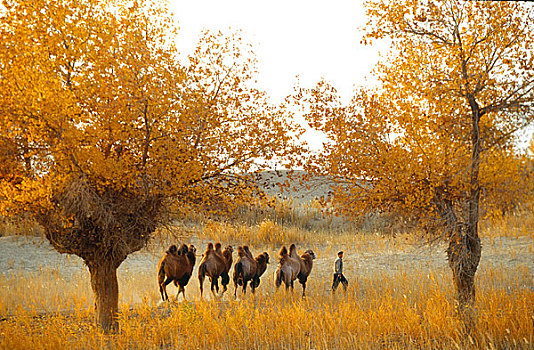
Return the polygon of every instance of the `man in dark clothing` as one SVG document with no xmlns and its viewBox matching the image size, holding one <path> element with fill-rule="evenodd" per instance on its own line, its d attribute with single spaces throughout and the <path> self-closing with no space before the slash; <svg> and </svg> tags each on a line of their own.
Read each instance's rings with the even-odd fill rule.
<svg viewBox="0 0 534 350">
<path fill-rule="evenodd" d="M 335 261 L 334 266 L 334 275 L 332 289 L 332 293 L 334 293 L 340 283 L 342 283 L 345 292 L 347 290 L 348 282 L 348 281 L 343 274 L 343 251 L 339 251 L 338 253 L 338 257 Z"/>
</svg>

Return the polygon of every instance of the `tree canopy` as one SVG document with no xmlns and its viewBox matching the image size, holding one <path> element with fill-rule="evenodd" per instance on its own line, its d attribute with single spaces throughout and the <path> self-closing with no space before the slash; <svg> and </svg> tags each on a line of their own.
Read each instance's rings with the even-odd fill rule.
<svg viewBox="0 0 534 350">
<path fill-rule="evenodd" d="M 298 150 L 295 139 L 301 133 L 300 128 L 291 122 L 291 113 L 283 106 L 272 105 L 265 93 L 255 88 L 255 59 L 252 49 L 240 39 L 239 34 L 206 33 L 186 62 L 182 61 L 175 47 L 177 27 L 164 2 L 69 0 L 52 1 L 44 0 L 28 1 L 4 0 L 0 20 L 0 215 L 12 215 L 22 212 L 32 213 L 45 230 L 46 236 L 58 251 L 79 255 L 89 266 L 97 299 L 97 319 L 106 330 L 114 327 L 118 293 L 115 271 L 127 255 L 143 247 L 159 224 L 168 219 L 165 214 L 170 205 L 200 206 L 214 210 L 224 209 L 246 198 L 251 186 L 246 180 L 246 173 L 260 169 L 276 157 L 278 161 Z M 106 285 L 116 286 L 107 294 Z"/>
<path fill-rule="evenodd" d="M 393 2 L 382 0 L 366 4 L 369 21 L 365 29 L 364 43 L 388 38 L 391 42 L 391 53 L 378 64 L 374 72 L 380 85 L 376 88 L 362 88 L 348 105 L 341 103 L 334 87 L 322 81 L 315 88 L 303 91 L 297 97 L 305 107 L 307 119 L 311 126 L 325 133 L 328 138 L 324 153 L 312 157 L 308 166 L 311 171 L 329 174 L 339 182 L 333 202 L 340 211 L 355 216 L 371 211 L 390 212 L 415 218 L 433 236 L 443 233 L 449 238 L 448 257 L 453 274 L 461 311 L 475 300 L 474 277 L 481 257 L 481 247 L 478 229 L 481 202 L 485 211 L 508 210 L 532 194 L 532 186 L 526 160 L 517 150 L 515 132 L 530 124 L 534 118 L 534 8 L 528 4 L 513 2 L 491 2 L 411 0 Z"/>
<path fill-rule="evenodd" d="M 395 211 L 428 219 L 441 226 L 448 214 L 467 215 L 466 201 L 470 195 L 470 167 L 472 163 L 472 104 L 478 106 L 480 145 L 480 186 L 486 213 L 510 209 L 528 195 L 526 161 L 516 147 L 517 132 L 533 120 L 534 78 L 532 40 L 532 10 L 522 4 L 511 3 L 447 1 L 443 2 L 423 1 L 389 2 L 368 2 L 369 23 L 366 28 L 365 42 L 386 38 L 391 40 L 391 54 L 378 64 L 375 72 L 379 82 L 378 88 L 362 88 L 348 105 L 342 103 L 333 86 L 323 81 L 314 88 L 303 92 L 300 98 L 306 101 L 306 116 L 311 126 L 325 133 L 328 139 L 325 145 L 326 152 L 315 157 L 309 165 L 311 170 L 331 174 L 339 181 L 337 202 L 341 211 L 355 216 L 370 210 Z"/>
</svg>

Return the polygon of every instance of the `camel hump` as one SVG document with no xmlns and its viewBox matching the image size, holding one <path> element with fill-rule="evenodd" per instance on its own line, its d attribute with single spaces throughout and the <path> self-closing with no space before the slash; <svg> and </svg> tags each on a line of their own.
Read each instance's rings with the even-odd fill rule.
<svg viewBox="0 0 534 350">
<path fill-rule="evenodd" d="M 186 244 L 182 244 L 179 249 L 178 252 L 179 255 L 186 255 L 189 249 L 187 245 Z"/>
<path fill-rule="evenodd" d="M 243 247 L 243 248 L 245 252 L 249 257 L 253 259 L 253 256 L 248 246 L 246 245 L 244 246 Z"/>
<path fill-rule="evenodd" d="M 282 258 L 286 256 L 287 256 L 288 252 L 286 246 L 284 246 L 280 249 L 279 256 Z"/>
<path fill-rule="evenodd" d="M 222 246 L 220 242 L 216 242 L 218 243 L 215 243 L 215 249 L 216 251 L 220 251 Z"/>
<path fill-rule="evenodd" d="M 214 247 L 212 243 L 210 243 L 212 242 L 208 243 L 206 251 L 204 255 L 206 255 L 206 256 L 210 254 L 210 253 L 214 251 Z"/>
<path fill-rule="evenodd" d="M 298 258 L 297 249 L 295 244 L 291 244 L 290 248 L 289 255 L 294 258 Z"/>
<path fill-rule="evenodd" d="M 178 250 L 176 245 L 171 245 L 166 252 L 166 253 L 173 254 L 177 254 L 177 252 Z"/>
<path fill-rule="evenodd" d="M 238 246 L 237 251 L 238 256 L 242 258 L 243 257 L 244 257 L 246 253 L 245 252 L 242 246 Z"/>
</svg>

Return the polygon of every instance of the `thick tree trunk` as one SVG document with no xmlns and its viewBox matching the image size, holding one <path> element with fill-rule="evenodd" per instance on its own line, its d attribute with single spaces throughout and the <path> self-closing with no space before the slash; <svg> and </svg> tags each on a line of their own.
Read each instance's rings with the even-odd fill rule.
<svg viewBox="0 0 534 350">
<path fill-rule="evenodd" d="M 111 261 L 99 261 L 95 262 L 87 262 L 91 276 L 91 283 L 95 299 L 95 320 L 97 325 L 106 333 L 118 331 L 118 322 L 117 318 L 118 310 L 118 290 L 117 269 L 119 265 L 115 262 Z"/>
<path fill-rule="evenodd" d="M 451 235 L 447 252 L 450 266 L 453 272 L 453 276 L 458 304 L 458 310 L 468 330 L 472 329 L 475 318 L 471 311 L 475 300 L 475 276 L 481 257 L 481 244 L 478 231 L 480 192 L 479 176 L 481 151 L 480 124 L 481 115 L 479 107 L 473 95 L 468 93 L 467 99 L 471 109 L 471 143 L 472 149 L 470 167 L 469 165 L 470 183 L 468 202 L 467 222 L 458 224 Z"/>
<path fill-rule="evenodd" d="M 452 234 L 449 242 L 449 246 L 447 250 L 449 265 L 453 273 L 453 278 L 459 310 L 462 313 L 474 304 L 475 298 L 475 276 L 481 256 L 481 249 L 480 238 L 469 233 L 469 228 L 463 229 L 460 225 L 457 230 Z"/>
</svg>

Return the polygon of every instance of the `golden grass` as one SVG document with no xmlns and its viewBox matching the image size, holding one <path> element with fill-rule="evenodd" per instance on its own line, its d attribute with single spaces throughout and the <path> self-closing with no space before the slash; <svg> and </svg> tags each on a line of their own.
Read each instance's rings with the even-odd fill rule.
<svg viewBox="0 0 534 350">
<path fill-rule="evenodd" d="M 518 237 L 529 236 L 534 239 L 534 214 L 533 216 L 534 208 L 531 204 L 522 208 L 522 209 L 504 216 L 485 219 L 480 221 L 480 235 L 483 237 Z"/>
<path fill-rule="evenodd" d="M 477 276 L 476 327 L 469 336 L 465 335 L 461 322 L 456 316 L 450 269 L 446 267 L 444 247 L 439 247 L 437 254 L 443 262 L 440 267 L 424 262 L 395 266 L 395 255 L 415 254 L 418 242 L 416 236 L 405 234 L 394 237 L 335 230 L 310 231 L 298 226 L 287 226 L 267 217 L 253 225 L 207 221 L 197 226 L 177 226 L 161 230 L 145 254 L 154 254 L 153 260 L 147 260 L 147 268 L 141 271 L 119 270 L 120 302 L 120 334 L 103 336 L 93 325 L 93 297 L 86 268 L 66 276 L 60 266 L 44 268 L 37 272 L 27 272 L 13 267 L 13 272 L 0 274 L 0 349 L 179 349 L 183 348 L 232 349 L 456 349 L 472 348 L 491 349 L 511 348 L 534 349 L 534 280 L 532 276 L 532 261 L 525 259 L 534 249 L 534 215 L 523 212 L 481 223 L 481 234 L 484 238 L 483 257 Z M 196 270 L 186 291 L 188 300 L 161 304 L 155 274 L 157 259 L 168 243 L 178 241 L 200 241 L 200 253 L 208 240 L 234 244 L 250 244 L 254 253 L 266 249 L 271 255 L 271 266 L 262 280 L 256 296 L 247 295 L 233 301 L 233 285 L 220 301 L 208 295 L 207 300 L 200 300 Z M 300 285 L 296 286 L 294 295 L 274 289 L 272 274 L 279 245 L 298 241 L 300 251 L 311 247 L 319 258 L 310 277 L 306 298 L 302 300 Z M 331 261 L 341 246 L 348 254 L 346 268 L 351 287 L 345 296 L 340 289 L 334 297 L 328 292 L 331 281 Z M 364 271 L 366 260 L 387 255 L 393 255 L 383 267 Z M 501 262 L 493 265 L 492 257 L 500 253 Z M 168 286 L 169 295 L 175 296 L 176 288 Z"/>
<path fill-rule="evenodd" d="M 39 236 L 43 235 L 43 229 L 36 222 L 32 220 L 26 215 L 22 215 L 14 218 L 8 218 L 0 216 L 0 236 L 17 235 L 35 236 Z"/>
<path fill-rule="evenodd" d="M 304 242 L 309 240 L 311 233 L 295 227 L 285 227 L 272 221 L 267 219 L 252 227 L 249 227 L 243 224 L 236 224 L 213 221 L 209 221 L 204 225 L 203 229 L 198 231 L 194 236 L 198 237 L 203 240 L 212 241 L 235 242 L 246 242 L 250 245 L 280 245 L 286 242 Z"/>
<path fill-rule="evenodd" d="M 532 348 L 534 343 L 534 284 L 528 268 L 481 267 L 477 275 L 476 329 L 468 336 L 463 335 L 461 323 L 456 316 L 450 272 L 447 268 L 405 267 L 396 270 L 378 269 L 372 274 L 359 273 L 349 265 L 347 274 L 351 284 L 345 296 L 340 289 L 334 297 L 329 290 L 331 280 L 330 269 L 318 264 L 312 273 L 305 300 L 300 297 L 300 285 L 296 286 L 294 294 L 274 290 L 271 272 L 263 278 L 257 294 L 242 296 L 236 301 L 230 295 L 234 287 L 221 299 L 199 300 L 197 278 L 192 279 L 187 289 L 188 301 L 160 304 L 154 273 L 143 272 L 132 275 L 127 271 L 119 271 L 121 297 L 120 334 L 104 336 L 93 327 L 92 295 L 86 271 L 67 280 L 57 270 L 45 270 L 30 275 L 21 271 L 2 278 L 0 284 L 3 292 L 0 297 L 0 349 L 88 349 L 178 349 L 182 348 L 253 349 L 371 349 L 382 348 L 393 349 Z M 380 249 L 392 249 L 391 241 L 384 241 L 382 248 L 378 244 L 360 248 L 367 254 Z M 319 256 L 331 256 L 331 249 L 325 247 L 317 252 Z M 175 287 L 169 287 L 169 294 L 175 293 Z"/>
</svg>

